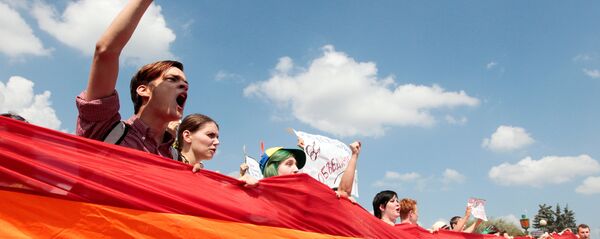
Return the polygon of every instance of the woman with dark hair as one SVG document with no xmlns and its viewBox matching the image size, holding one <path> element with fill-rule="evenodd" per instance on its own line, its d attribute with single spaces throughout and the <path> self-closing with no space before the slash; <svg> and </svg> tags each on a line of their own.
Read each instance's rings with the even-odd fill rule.
<svg viewBox="0 0 600 239">
<path fill-rule="evenodd" d="M 386 190 L 378 193 L 374 198 L 372 203 L 373 207 L 374 215 L 389 225 L 394 226 L 397 220 L 400 216 L 400 206 L 397 195 L 394 191 Z"/>
<path fill-rule="evenodd" d="M 481 219 L 478 219 L 472 224 L 468 227 L 466 227 L 466 225 L 471 215 L 472 208 L 469 206 L 467 206 L 464 217 L 456 216 L 452 217 L 450 221 L 450 229 L 453 231 L 461 232 L 472 233 L 475 229 L 482 221 Z"/>
<path fill-rule="evenodd" d="M 220 143 L 219 138 L 219 125 L 211 117 L 201 114 L 192 114 L 185 117 L 178 126 L 172 125 L 168 126 L 173 130 L 177 127 L 177 140 L 174 146 L 178 154 L 177 160 L 193 166 L 192 172 L 196 172 L 204 167 L 202 160 L 211 160 L 214 156 Z M 257 186 L 257 180 L 249 176 L 247 176 L 238 178 L 239 180 L 244 181 L 246 186 Z"/>
<path fill-rule="evenodd" d="M 219 126 L 214 120 L 207 116 L 202 114 L 192 114 L 185 117 L 179 125 L 177 132 L 177 140 L 175 146 L 178 152 L 178 160 L 187 164 L 194 165 L 199 168 L 204 168 L 202 160 L 209 160 L 213 158 L 219 145 Z"/>
</svg>

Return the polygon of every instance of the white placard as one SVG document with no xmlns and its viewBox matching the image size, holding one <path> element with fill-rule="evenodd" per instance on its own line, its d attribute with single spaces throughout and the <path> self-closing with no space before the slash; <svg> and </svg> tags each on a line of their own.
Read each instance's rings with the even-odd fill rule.
<svg viewBox="0 0 600 239">
<path fill-rule="evenodd" d="M 306 156 L 306 163 L 304 167 L 301 171 L 309 175 L 332 188 L 337 188 L 341 180 L 343 173 L 346 169 L 352 154 L 351 149 L 345 144 L 338 140 L 319 135 L 310 134 L 300 131 L 294 131 L 295 135 L 304 140 L 304 149 Z M 352 196 L 358 197 L 358 182 L 356 170 L 352 190 Z"/>
<path fill-rule="evenodd" d="M 255 159 L 248 156 L 245 156 L 245 162 L 248 166 L 249 167 L 247 173 L 251 176 L 258 180 L 262 179 L 263 177 L 263 175 L 260 169 L 260 165 L 259 164 Z"/>
<path fill-rule="evenodd" d="M 469 198 L 467 206 L 471 207 L 471 214 L 476 218 L 484 220 L 482 221 L 487 221 L 487 217 L 485 212 L 485 208 L 486 200 L 482 199 L 473 198 Z"/>
</svg>

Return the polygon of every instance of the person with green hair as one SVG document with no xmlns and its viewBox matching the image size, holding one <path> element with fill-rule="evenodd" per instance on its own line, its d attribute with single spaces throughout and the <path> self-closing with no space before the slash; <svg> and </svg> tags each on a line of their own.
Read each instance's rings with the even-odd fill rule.
<svg viewBox="0 0 600 239">
<path fill-rule="evenodd" d="M 306 157 L 304 151 L 300 149 L 294 149 L 278 147 L 274 147 L 266 150 L 264 154 L 261 157 L 260 164 L 261 172 L 265 178 L 274 176 L 278 176 L 294 174 L 298 173 L 304 166 L 306 162 Z"/>
<path fill-rule="evenodd" d="M 306 155 L 304 150 L 279 147 L 274 147 L 266 150 L 261 156 L 259 164 L 261 172 L 264 178 L 294 174 L 299 173 L 306 163 Z M 355 176 L 356 162 L 361 149 L 361 145 L 360 141 L 356 141 L 349 145 L 352 152 L 352 156 L 348 165 L 342 176 L 339 187 L 332 188 L 335 192 L 338 198 L 346 198 L 356 204 L 356 200 L 350 196 L 352 191 L 352 186 Z M 254 186 L 257 181 L 247 173 L 249 166 L 245 163 L 240 164 L 240 179 L 247 182 L 247 184 Z M 300 148 L 304 148 L 304 141 L 299 138 L 298 141 L 298 145 Z"/>
</svg>

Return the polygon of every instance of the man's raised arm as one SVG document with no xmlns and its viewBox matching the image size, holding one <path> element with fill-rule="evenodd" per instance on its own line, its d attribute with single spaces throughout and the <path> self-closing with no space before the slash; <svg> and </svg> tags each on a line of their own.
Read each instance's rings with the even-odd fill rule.
<svg viewBox="0 0 600 239">
<path fill-rule="evenodd" d="M 117 16 L 110 25 L 97 42 L 94 55 L 87 87 L 85 97 L 87 101 L 98 99 L 109 96 L 114 92 L 118 76 L 119 66 L 119 57 L 123 49 L 131 37 L 145 11 L 153 1 L 151 0 L 130 0 L 125 7 Z"/>
</svg>

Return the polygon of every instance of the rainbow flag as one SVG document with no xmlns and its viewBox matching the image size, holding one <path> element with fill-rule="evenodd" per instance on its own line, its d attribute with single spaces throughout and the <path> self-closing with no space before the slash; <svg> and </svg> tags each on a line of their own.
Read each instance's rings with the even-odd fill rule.
<svg viewBox="0 0 600 239">
<path fill-rule="evenodd" d="M 442 234 L 429 232 L 418 228 L 411 230 L 401 230 L 383 223 L 361 207 L 343 199 L 337 199 L 332 189 L 304 174 L 263 179 L 256 188 L 245 188 L 242 182 L 224 175 L 206 170 L 196 173 L 191 173 L 191 166 L 148 153 L 108 144 L 0 117 L 0 238 L 352 238 L 482 238 L 487 236 L 459 233 Z"/>
</svg>

